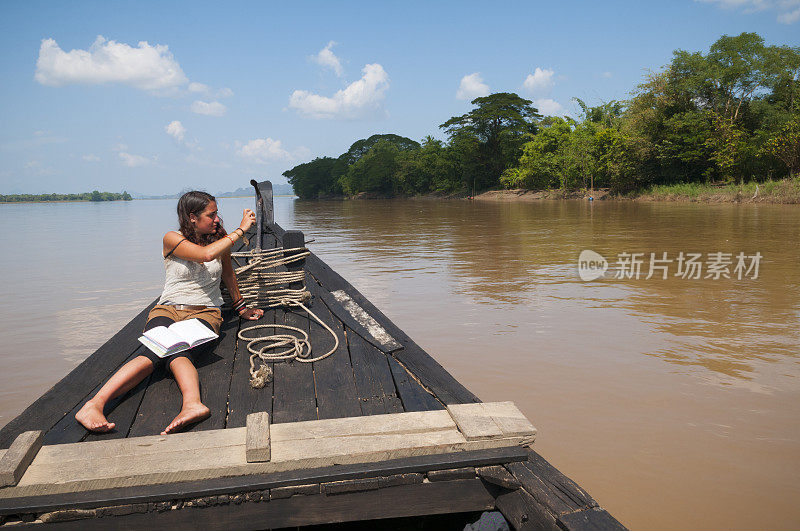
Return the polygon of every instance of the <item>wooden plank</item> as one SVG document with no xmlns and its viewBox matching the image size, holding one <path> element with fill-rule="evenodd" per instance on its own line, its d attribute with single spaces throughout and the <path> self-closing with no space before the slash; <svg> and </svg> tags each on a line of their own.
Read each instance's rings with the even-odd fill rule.
<svg viewBox="0 0 800 531">
<path fill-rule="evenodd" d="M 558 520 L 559 527 L 568 531 L 591 531 L 626 530 L 627 528 L 606 511 L 600 508 L 591 508 L 560 516 Z"/>
<path fill-rule="evenodd" d="M 524 489 L 518 489 L 512 492 L 501 494 L 495 498 L 496 507 L 516 531 L 541 530 L 559 530 L 554 516 Z"/>
<path fill-rule="evenodd" d="M 445 403 L 461 403 L 476 402 L 480 400 L 452 376 L 437 362 L 414 342 L 355 288 L 314 254 L 312 252 L 306 259 L 306 268 L 321 285 L 329 291 L 343 290 L 368 313 L 394 338 L 402 345 L 403 349 L 395 353 L 396 357 L 421 380 L 424 385 L 435 393 L 437 397 Z"/>
<path fill-rule="evenodd" d="M 390 356 L 387 359 L 402 406 L 405 411 L 422 411 L 444 409 L 444 405 L 428 392 L 415 380 L 411 376 L 397 361 L 394 357 Z"/>
<path fill-rule="evenodd" d="M 446 411 L 426 411 L 344 418 L 339 418 L 281 424 L 272 426 L 272 441 L 294 441 L 306 439 L 318 439 L 334 437 L 363 436 L 386 434 L 403 434 L 430 433 L 438 431 L 451 431 L 457 429 L 455 424 Z"/>
<path fill-rule="evenodd" d="M 354 376 L 343 326 L 339 320 L 335 318 L 323 304 L 315 304 L 312 311 L 331 328 L 338 337 L 339 343 L 336 351 L 325 359 L 313 363 L 315 390 L 319 418 L 357 417 L 363 415 L 355 384 Z M 329 332 L 311 318 L 309 337 L 314 350 L 311 356 L 318 356 L 328 352 L 335 342 Z"/>
<path fill-rule="evenodd" d="M 264 387 L 257 389 L 252 387 L 250 383 L 250 353 L 247 349 L 247 342 L 239 340 L 237 344 L 229 394 L 226 428 L 245 426 L 247 415 L 254 412 L 263 411 L 272 416 L 273 406 L 273 392 L 274 378 L 266 383 Z M 250 322 L 243 322 L 241 326 L 245 328 L 257 324 L 275 324 L 275 310 L 267 310 L 260 321 Z M 264 362 L 257 360 L 259 366 Z M 268 364 L 271 368 L 274 364 Z M 272 329 L 262 329 L 267 331 Z"/>
<path fill-rule="evenodd" d="M 357 321 L 331 293 L 325 288 L 319 285 L 317 281 L 311 275 L 309 286 L 316 286 L 319 290 L 315 294 L 328 308 L 346 327 L 352 330 L 367 342 L 379 350 L 385 353 L 391 353 L 403 347 L 398 343 L 390 348 L 385 346 L 375 339 L 363 325 Z"/>
<path fill-rule="evenodd" d="M 246 428 L 229 428 L 224 430 L 178 433 L 167 436 L 157 435 L 129 438 L 121 440 L 76 443 L 72 444 L 45 446 L 38 456 L 37 466 L 56 466 L 67 461 L 83 461 L 88 454 L 95 458 L 117 457 L 124 458 L 133 457 L 143 452 L 152 453 L 163 453 L 185 451 L 240 445 L 245 441 Z M 271 440 L 289 443 L 293 441 L 354 436 L 367 436 L 383 434 L 415 434 L 456 430 L 456 425 L 446 411 L 427 411 L 363 417 L 328 419 L 273 425 L 271 429 Z"/>
<path fill-rule="evenodd" d="M 41 496 L 31 496 L 0 499 L 0 515 L 41 512 L 66 508 L 88 508 L 102 506 L 156 502 L 164 499 L 171 500 L 260 490 L 290 485 L 303 485 L 328 481 L 343 480 L 402 474 L 411 474 L 434 470 L 465 466 L 497 465 L 527 459 L 528 452 L 518 446 L 457 452 L 450 454 L 427 455 L 385 461 L 286 471 L 277 473 L 222 477 L 198 481 L 182 481 L 177 483 L 126 487 L 110 489 L 101 489 L 90 492 L 70 492 Z"/>
<path fill-rule="evenodd" d="M 367 331 L 371 337 L 381 345 L 388 353 L 403 348 L 381 325 L 343 290 L 337 290 L 331 293 L 336 301 L 340 303 L 359 325 Z"/>
<path fill-rule="evenodd" d="M 475 403 L 473 404 L 452 404 L 447 406 L 448 411 L 467 440 L 486 438 L 498 438 L 503 436 L 503 433 L 494 421 L 489 413 L 485 411 L 483 403 Z"/>
<path fill-rule="evenodd" d="M 212 449 L 245 444 L 246 428 L 234 428 L 230 429 L 179 433 L 168 435 L 154 435 L 121 439 L 47 446 L 42 447 L 36 461 L 36 468 L 57 467 L 62 464 L 84 462 L 89 455 L 93 459 L 118 458 L 122 460 L 129 460 L 144 454 L 164 454 L 183 451 L 192 452 L 203 449 Z"/>
<path fill-rule="evenodd" d="M 318 419 L 317 412 L 314 383 L 313 364 L 296 362 L 278 362 L 274 364 L 273 424 Z M 292 312 L 287 312 L 281 309 L 276 309 L 276 323 L 281 323 L 305 330 L 309 329 L 308 317 Z"/>
<path fill-rule="evenodd" d="M 65 489 L 86 490 L 155 482 L 171 482 L 188 479 L 214 478 L 218 475 L 234 475 L 352 463 L 520 444 L 522 438 L 467 441 L 444 411 L 421 412 L 354 418 L 344 418 L 275 425 L 272 433 L 270 463 L 247 463 L 247 439 L 241 428 L 192 433 L 51 446 L 45 447 L 18 487 L 25 492 L 40 493 L 55 493 Z"/>
<path fill-rule="evenodd" d="M 273 249 L 277 247 L 277 240 L 274 234 L 265 231 L 262 235 L 262 249 L 268 250 L 269 249 Z"/>
<path fill-rule="evenodd" d="M 0 487 L 4 487 L 16 485 L 36 455 L 42 445 L 43 439 L 43 432 L 39 431 L 28 431 L 19 435 L 0 459 Z"/>
<path fill-rule="evenodd" d="M 246 462 L 265 462 L 270 460 L 271 452 L 269 414 L 265 412 L 260 412 L 247 415 L 246 428 Z"/>
<path fill-rule="evenodd" d="M 598 506 L 597 502 L 574 482 L 557 470 L 534 451 L 528 449 L 529 461 L 509 464 L 505 467 L 512 473 L 526 491 L 530 493 L 540 503 L 555 515 L 561 515 L 584 509 Z"/>
<path fill-rule="evenodd" d="M 274 223 L 273 187 L 271 182 L 267 180 L 257 183 L 258 196 L 256 198 L 256 209 L 260 206 L 263 210 L 263 226 Z M 261 200 L 259 206 L 259 198 Z"/>
<path fill-rule="evenodd" d="M 467 439 L 493 437 L 526 437 L 526 444 L 532 444 L 535 438 L 536 430 L 513 402 L 490 402 L 492 403 L 452 404 L 446 407 Z"/>
<path fill-rule="evenodd" d="M 244 445 L 194 450 L 190 456 L 184 451 L 143 455 L 124 459 L 116 457 L 95 459 L 88 463 L 84 461 L 68 461 L 59 468 L 48 467 L 44 469 L 32 465 L 18 486 L 0 492 L 1 498 L 53 494 L 196 480 L 210 480 L 222 476 L 230 476 L 274 473 L 297 469 L 380 461 L 440 453 L 447 453 L 513 445 L 518 444 L 520 440 L 502 439 L 466 442 L 460 432 L 454 431 L 425 434 L 354 436 L 337 440 L 323 439 L 272 443 L 271 461 L 262 463 L 246 463 Z"/>
<path fill-rule="evenodd" d="M 494 499 L 481 480 L 462 480 L 458 481 L 401 485 L 373 490 L 345 493 L 328 496 L 323 494 L 296 496 L 259 503 L 223 504 L 200 508 L 186 508 L 162 512 L 132 513 L 124 516 L 59 523 L 62 529 L 107 528 L 112 525 L 116 528 L 175 527 L 201 527 L 207 529 L 257 529 L 301 526 L 345 522 L 489 510 L 494 507 Z"/>
<path fill-rule="evenodd" d="M 232 373 L 240 321 L 239 317 L 231 310 L 224 310 L 223 315 L 223 321 L 220 331 L 220 338 L 215 342 L 208 344 L 208 349 L 198 356 L 196 366 L 200 380 L 201 400 L 211 410 L 211 416 L 202 422 L 189 426 L 185 431 L 199 431 L 221 429 L 226 426 L 226 420 L 229 396 L 232 380 Z"/>
<path fill-rule="evenodd" d="M 521 486 L 518 480 L 507 471 L 504 467 L 495 465 L 496 466 L 478 467 L 476 470 L 477 474 L 486 481 L 495 485 L 511 490 L 515 490 Z"/>
<path fill-rule="evenodd" d="M 116 424 L 114 431 L 99 434 L 93 434 L 89 432 L 75 420 L 75 415 L 86 402 L 94 396 L 116 370 L 116 369 L 97 382 L 94 389 L 45 434 L 44 441 L 45 445 L 72 443 L 84 440 L 93 440 L 125 437 L 136 415 L 146 387 L 150 380 L 149 376 L 125 394 L 109 401 L 104 409 L 107 419 Z M 145 347 L 140 344 L 125 361 L 126 363 L 138 356 L 144 351 Z"/>
<path fill-rule="evenodd" d="M 346 335 L 357 393 L 361 401 L 362 411 L 366 414 L 374 414 L 391 413 L 403 411 L 401 403 L 397 395 L 390 367 L 386 355 L 356 334 L 350 329 L 346 327 Z"/>
<path fill-rule="evenodd" d="M 141 344 L 136 340 L 141 334 L 148 312 L 155 303 L 154 301 L 76 368 L 35 401 L 18 416 L 3 427 L 0 431 L 0 447 L 7 448 L 20 432 L 34 430 L 47 431 L 59 421 L 93 390 L 97 384 L 124 363 L 128 356 Z"/>
<path fill-rule="evenodd" d="M 427 476 L 430 481 L 449 481 L 459 479 L 471 479 L 476 477 L 476 471 L 475 467 L 463 467 L 459 468 L 455 468 L 433 471 L 428 472 Z"/>
<path fill-rule="evenodd" d="M 500 429 L 504 436 L 531 436 L 531 444 L 537 432 L 536 429 L 513 402 L 506 401 L 504 402 L 487 402 L 482 404 L 484 409 Z"/>
</svg>

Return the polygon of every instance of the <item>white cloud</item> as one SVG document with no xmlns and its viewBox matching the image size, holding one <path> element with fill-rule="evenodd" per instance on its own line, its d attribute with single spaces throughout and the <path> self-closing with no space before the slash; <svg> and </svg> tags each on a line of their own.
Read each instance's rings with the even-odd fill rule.
<svg viewBox="0 0 800 531">
<path fill-rule="evenodd" d="M 171 121 L 165 128 L 166 133 L 172 137 L 179 142 L 181 142 L 184 140 L 186 129 L 180 121 Z"/>
<path fill-rule="evenodd" d="M 694 0 L 703 3 L 709 3 L 716 4 L 721 7 L 727 9 L 733 9 L 744 8 L 745 12 L 752 12 L 764 10 L 770 7 L 771 2 L 766 0 Z"/>
<path fill-rule="evenodd" d="M 489 96 L 490 90 L 489 86 L 484 83 L 482 78 L 478 72 L 476 72 L 462 77 L 456 97 L 461 100 L 472 100 L 478 97 Z"/>
<path fill-rule="evenodd" d="M 526 78 L 523 84 L 524 87 L 529 94 L 536 96 L 543 96 L 548 95 L 555 83 L 554 78 L 554 71 L 537 67 L 533 74 L 529 74 Z"/>
<path fill-rule="evenodd" d="M 220 117 L 224 115 L 227 109 L 225 105 L 217 101 L 207 102 L 196 100 L 191 106 L 191 111 L 198 114 Z"/>
<path fill-rule="evenodd" d="M 746 14 L 750 14 L 765 11 L 772 11 L 777 12 L 777 22 L 784 24 L 792 24 L 800 20 L 800 0 L 694 0 L 697 2 L 714 4 L 724 9 L 731 10 L 740 10 Z"/>
<path fill-rule="evenodd" d="M 36 160 L 31 160 L 23 166 L 27 173 L 36 176 L 46 176 L 53 175 L 57 173 L 55 169 L 51 167 L 44 167 L 40 161 Z"/>
<path fill-rule="evenodd" d="M 309 159 L 312 153 L 310 149 L 304 146 L 301 146 L 293 150 L 292 155 L 293 160 L 305 160 Z"/>
<path fill-rule="evenodd" d="M 189 92 L 204 93 L 205 93 L 209 91 L 209 87 L 206 85 L 201 83 L 195 82 L 193 82 L 188 85 L 188 88 Z"/>
<path fill-rule="evenodd" d="M 138 155 L 131 154 L 123 151 L 119 151 L 118 155 L 123 164 L 129 167 L 136 167 L 148 165 L 152 163 L 152 160 L 142 156 Z"/>
<path fill-rule="evenodd" d="M 331 97 L 322 96 L 302 90 L 296 90 L 290 95 L 289 107 L 294 109 L 305 115 L 315 118 L 356 118 L 364 116 L 379 109 L 380 105 L 389 86 L 389 80 L 388 75 L 380 64 L 366 64 L 362 71 L 362 78 L 352 83 L 345 88 L 338 91 Z"/>
<path fill-rule="evenodd" d="M 53 86 L 61 86 L 71 84 L 90 84 L 119 83 L 150 91 L 173 88 L 188 82 L 178 63 L 165 45 L 150 45 L 145 41 L 139 42 L 136 48 L 98 36 L 88 50 L 75 49 L 65 53 L 53 39 L 44 39 L 41 44 L 35 76 L 36 81 L 44 85 Z"/>
<path fill-rule="evenodd" d="M 330 41 L 323 49 L 319 51 L 317 55 L 311 57 L 312 60 L 324 67 L 332 69 L 339 78 L 343 75 L 343 69 L 339 58 L 332 52 L 331 48 L 336 44 L 334 41 Z"/>
<path fill-rule="evenodd" d="M 545 98 L 534 100 L 534 106 L 538 109 L 540 114 L 547 116 L 560 115 L 564 114 L 564 110 L 563 106 L 553 99 Z"/>
<path fill-rule="evenodd" d="M 602 73 L 602 77 L 606 79 L 609 79 L 613 77 L 612 73 L 610 71 L 606 71 Z"/>
<path fill-rule="evenodd" d="M 208 97 L 226 98 L 233 96 L 233 91 L 228 87 L 220 89 L 215 92 L 210 86 L 202 83 L 193 82 L 188 85 L 187 89 L 191 93 L 200 94 L 204 94 Z"/>
<path fill-rule="evenodd" d="M 101 160 L 100 157 L 97 156 L 93 154 L 82 155 L 82 159 L 87 162 L 97 162 Z"/>
<path fill-rule="evenodd" d="M 237 151 L 237 155 L 249 161 L 261 164 L 265 164 L 270 161 L 279 160 L 287 160 L 292 158 L 290 153 L 284 149 L 280 140 L 274 140 L 271 138 L 258 138 L 249 141 Z"/>
<path fill-rule="evenodd" d="M 788 25 L 792 24 L 800 20 L 800 8 L 798 8 L 789 12 L 785 12 L 778 15 L 777 20 L 780 23 Z"/>
</svg>

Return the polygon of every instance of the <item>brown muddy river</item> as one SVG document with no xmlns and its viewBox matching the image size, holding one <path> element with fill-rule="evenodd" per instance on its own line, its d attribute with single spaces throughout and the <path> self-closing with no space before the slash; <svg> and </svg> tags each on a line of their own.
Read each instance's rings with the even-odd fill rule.
<svg viewBox="0 0 800 531">
<path fill-rule="evenodd" d="M 564 201 L 509 203 L 422 200 L 306 202 L 277 198 L 276 219 L 283 227 L 303 229 L 312 249 L 370 299 L 482 400 L 514 400 L 540 431 L 534 448 L 575 480 L 623 523 L 635 529 L 795 528 L 800 516 L 800 328 L 800 208 L 789 205 L 713 205 Z M 7 227 L 2 240 L 17 258 L 2 261 L 4 302 L 0 324 L 0 424 L 6 423 L 113 334 L 160 292 L 163 275 L 159 256 L 161 235 L 174 225 L 174 200 L 102 204 L 79 203 L 0 205 Z M 589 248 L 606 259 L 609 267 L 604 278 L 584 282 L 578 274 L 578 256 Z M 220 210 L 233 227 L 252 199 L 221 199 Z"/>
</svg>

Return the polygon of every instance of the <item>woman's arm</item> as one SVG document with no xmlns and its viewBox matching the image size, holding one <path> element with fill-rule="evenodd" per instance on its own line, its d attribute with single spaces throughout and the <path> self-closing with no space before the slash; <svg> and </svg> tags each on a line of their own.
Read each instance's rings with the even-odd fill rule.
<svg viewBox="0 0 800 531">
<path fill-rule="evenodd" d="M 249 209 L 245 209 L 243 213 L 243 218 L 239 227 L 229 234 L 210 244 L 205 246 L 195 244 L 185 239 L 185 237 L 174 231 L 167 232 L 163 239 L 163 254 L 165 255 L 171 251 L 174 256 L 186 260 L 196 262 L 209 262 L 221 256 L 223 252 L 228 251 L 229 252 L 236 240 L 243 236 L 246 231 L 255 223 L 255 214 Z"/>
<path fill-rule="evenodd" d="M 221 257 L 222 265 L 222 280 L 227 288 L 233 302 L 238 301 L 241 297 L 232 263 L 230 251 L 229 250 L 222 253 Z M 249 320 L 256 320 L 263 316 L 264 311 L 260 309 L 243 308 L 239 314 L 241 318 Z"/>
</svg>

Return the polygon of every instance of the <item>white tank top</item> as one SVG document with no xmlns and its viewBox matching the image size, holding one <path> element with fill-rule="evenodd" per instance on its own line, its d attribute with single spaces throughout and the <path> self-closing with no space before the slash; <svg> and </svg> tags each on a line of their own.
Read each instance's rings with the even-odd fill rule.
<svg viewBox="0 0 800 531">
<path fill-rule="evenodd" d="M 192 262 L 171 255 L 164 259 L 165 275 L 165 285 L 158 304 L 170 304 L 199 305 L 220 307 L 223 303 L 220 287 L 222 264 L 220 258 L 204 263 Z"/>
</svg>

